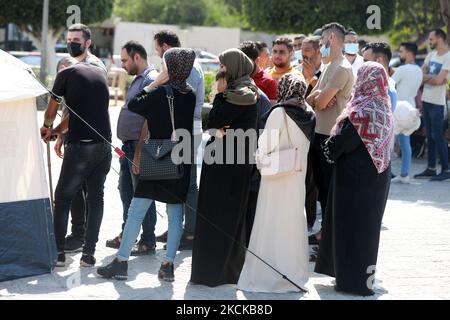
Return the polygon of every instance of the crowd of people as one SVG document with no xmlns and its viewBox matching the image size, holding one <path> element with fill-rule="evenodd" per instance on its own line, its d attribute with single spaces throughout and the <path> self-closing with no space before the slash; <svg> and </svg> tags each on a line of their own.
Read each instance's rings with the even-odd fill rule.
<svg viewBox="0 0 450 320">
<path fill-rule="evenodd" d="M 117 255 L 110 263 L 97 269 L 99 276 L 127 280 L 129 256 L 155 253 L 157 241 L 166 243 L 166 252 L 158 273 L 159 280 L 175 281 L 174 261 L 178 250 L 192 250 L 191 283 L 213 287 L 225 284 L 236 284 L 239 290 L 277 293 L 307 290 L 310 262 L 315 260 L 315 272 L 336 278 L 335 290 L 364 296 L 374 294 L 372 277 L 376 268 L 381 226 L 391 182 L 409 183 L 411 158 L 410 127 L 394 135 L 396 105 L 405 102 L 415 110 L 418 91 L 423 84 L 423 117 L 428 139 L 428 169 L 414 177 L 441 181 L 450 179 L 447 145 L 444 136 L 444 108 L 450 69 L 450 54 L 446 44 L 446 34 L 440 29 L 433 30 L 429 36 L 430 53 L 421 68 L 414 63 L 418 47 L 412 43 L 402 43 L 399 54 L 404 64 L 396 70 L 389 67 L 392 54 L 390 46 L 382 42 L 368 44 L 360 51 L 358 33 L 337 23 L 330 23 L 315 31 L 311 36 L 301 35 L 294 39 L 280 38 L 273 42 L 271 52 L 265 42 L 247 41 L 220 54 L 220 69 L 216 78 L 216 94 L 208 117 L 207 128 L 212 135 L 206 145 L 198 186 L 196 158 L 203 134 L 201 117 L 205 91 L 204 75 L 192 49 L 183 48 L 176 34 L 167 30 L 156 33 L 152 44 L 163 62 L 159 72 L 150 64 L 144 46 L 136 41 L 128 41 L 121 49 L 122 67 L 134 78 L 129 87 L 117 124 L 117 137 L 123 142 L 120 163 L 119 191 L 123 206 L 121 234 L 105 243 L 107 247 L 118 249 Z M 70 58 L 60 62 L 41 133 L 42 138 L 47 141 L 58 136 L 55 150 L 63 161 L 54 201 L 54 226 L 58 255 L 56 267 L 64 267 L 66 253 L 82 250 L 81 267 L 91 267 L 96 264 L 95 251 L 104 209 L 104 184 L 111 165 L 111 125 L 108 111 L 109 97 L 106 70 L 101 61 L 90 52 L 91 32 L 87 25 L 77 24 L 69 27 L 67 41 Z M 151 139 L 170 139 L 188 147 L 190 161 L 182 160 L 180 177 L 168 179 L 164 174 L 150 180 L 140 179 L 144 145 Z M 273 159 L 279 154 L 279 166 L 295 161 L 295 169 L 281 174 L 260 174 L 263 159 Z M 167 204 L 168 231 L 155 237 L 156 214 L 155 201 Z M 391 173 L 391 161 L 396 137 L 401 147 L 402 169 L 397 177 Z M 321 231 L 308 236 L 316 220 L 318 201 L 322 212 Z M 60 97 L 66 107 L 62 122 L 54 128 Z M 295 159 L 281 159 L 281 152 L 295 149 Z M 69 212 L 72 216 L 72 233 L 67 236 Z M 311 255 L 309 245 L 318 246 L 317 254 Z M 177 140 L 177 130 L 189 133 Z M 436 153 L 442 169 L 438 172 Z"/>
</svg>

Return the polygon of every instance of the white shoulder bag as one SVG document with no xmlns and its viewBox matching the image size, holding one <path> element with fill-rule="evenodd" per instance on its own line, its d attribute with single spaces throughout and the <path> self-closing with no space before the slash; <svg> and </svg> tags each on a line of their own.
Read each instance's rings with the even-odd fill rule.
<svg viewBox="0 0 450 320">
<path fill-rule="evenodd" d="M 300 151 L 298 147 L 293 147 L 288 128 L 286 112 L 284 114 L 285 129 L 288 137 L 289 144 L 289 148 L 284 150 L 276 151 L 266 155 L 259 155 L 257 152 L 256 157 L 257 167 L 260 171 L 261 176 L 275 178 L 293 174 L 302 171 L 301 162 Z"/>
</svg>

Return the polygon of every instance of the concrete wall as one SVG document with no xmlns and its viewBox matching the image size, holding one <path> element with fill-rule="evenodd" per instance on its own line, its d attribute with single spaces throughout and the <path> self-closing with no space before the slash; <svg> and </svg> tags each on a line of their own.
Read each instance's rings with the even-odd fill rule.
<svg viewBox="0 0 450 320">
<path fill-rule="evenodd" d="M 120 54 L 121 47 L 129 40 L 136 40 L 143 44 L 150 56 L 149 60 L 157 66 L 160 66 L 160 60 L 153 48 L 153 42 L 154 34 L 161 30 L 172 30 L 179 36 L 182 46 L 207 51 L 217 55 L 228 48 L 237 47 L 240 42 L 240 29 L 236 28 L 202 27 L 193 27 L 182 29 L 178 26 L 174 25 L 166 25 L 150 24 L 127 22 L 119 22 L 115 28 L 114 42 L 113 47 L 114 54 Z"/>
</svg>

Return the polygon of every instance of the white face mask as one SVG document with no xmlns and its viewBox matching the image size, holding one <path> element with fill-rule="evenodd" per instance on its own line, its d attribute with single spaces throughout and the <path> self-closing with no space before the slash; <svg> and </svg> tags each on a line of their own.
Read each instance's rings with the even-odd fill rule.
<svg viewBox="0 0 450 320">
<path fill-rule="evenodd" d="M 356 43 L 348 43 L 346 44 L 345 45 L 345 52 L 346 54 L 355 55 L 358 53 L 359 49 L 359 45 Z"/>
</svg>

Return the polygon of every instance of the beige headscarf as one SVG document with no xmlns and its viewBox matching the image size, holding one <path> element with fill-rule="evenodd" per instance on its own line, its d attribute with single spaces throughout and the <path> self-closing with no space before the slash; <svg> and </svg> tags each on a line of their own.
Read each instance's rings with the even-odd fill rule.
<svg viewBox="0 0 450 320">
<path fill-rule="evenodd" d="M 226 79 L 228 84 L 226 89 L 224 92 L 224 96 L 227 101 L 232 104 L 244 106 L 253 105 L 257 103 L 259 97 L 258 94 L 258 89 L 250 77 L 254 69 L 253 63 L 240 49 L 229 49 L 220 54 L 219 57 L 220 62 L 226 67 Z"/>
</svg>

